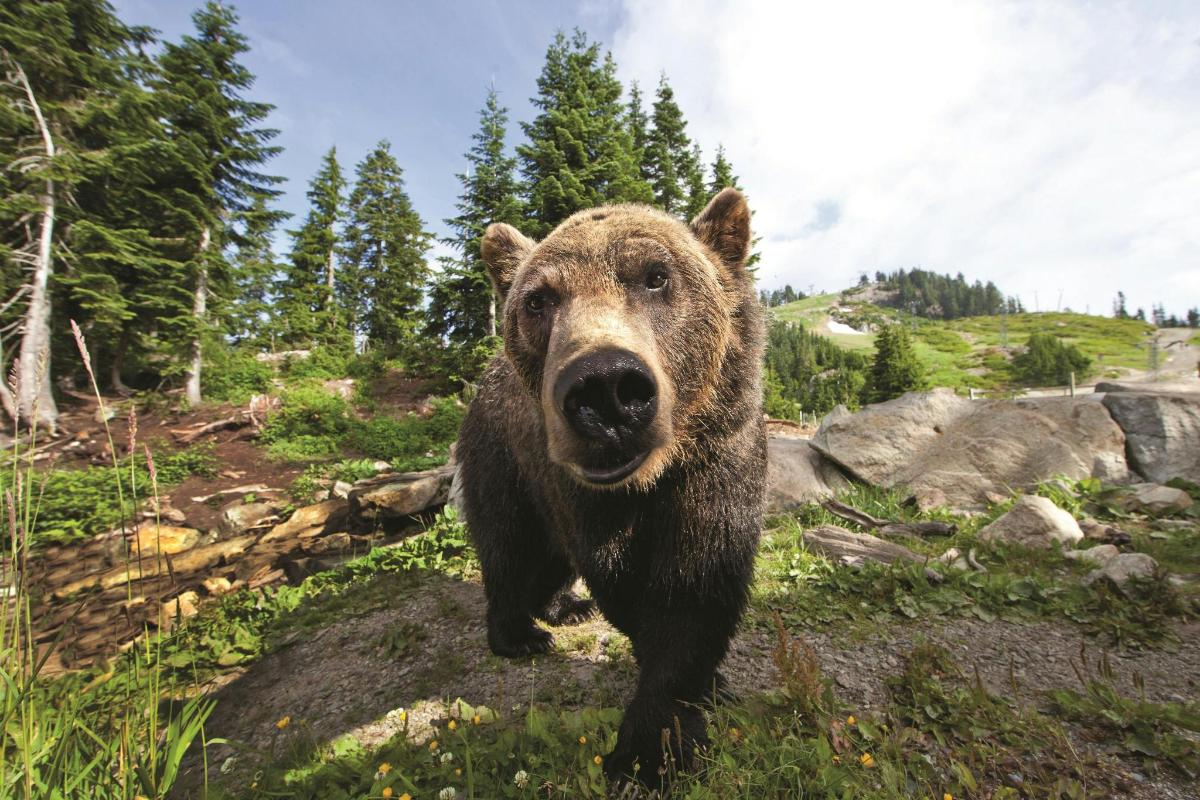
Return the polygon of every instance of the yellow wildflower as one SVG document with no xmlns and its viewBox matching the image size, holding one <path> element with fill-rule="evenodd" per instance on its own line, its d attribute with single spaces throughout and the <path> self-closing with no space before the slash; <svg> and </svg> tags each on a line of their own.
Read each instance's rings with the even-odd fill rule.
<svg viewBox="0 0 1200 800">
<path fill-rule="evenodd" d="M 593 762 L 597 765 L 601 765 L 602 763 L 602 757 L 599 755 L 597 755 L 593 758 Z"/>
<path fill-rule="evenodd" d="M 407 793 L 403 793 L 398 800 L 412 800 L 412 796 Z"/>
<path fill-rule="evenodd" d="M 455 771 L 455 775 L 457 776 L 461 776 L 462 772 L 461 768 L 456 768 Z"/>
<path fill-rule="evenodd" d="M 943 800 L 954 800 L 953 796 L 951 793 L 947 792 L 943 794 Z"/>
<path fill-rule="evenodd" d="M 382 762 L 378 768 L 378 772 L 383 775 L 387 775 L 392 769 L 391 765 L 387 762 Z"/>
<path fill-rule="evenodd" d="M 864 767 L 871 768 L 875 766 L 875 762 L 872 755 L 869 753 L 863 753 L 860 757 L 860 762 Z"/>
<path fill-rule="evenodd" d="M 578 741 L 580 745 L 584 745 L 588 742 L 586 736 L 582 735 L 578 738 Z"/>
<path fill-rule="evenodd" d="M 475 726 L 481 724 L 481 717 L 478 713 L 472 717 L 472 722 Z"/>
<path fill-rule="evenodd" d="M 457 723 L 453 718 L 447 724 L 448 729 L 452 731 L 457 728 Z"/>
<path fill-rule="evenodd" d="M 834 764 L 840 764 L 841 760 L 840 756 L 836 754 L 832 756 L 832 760 Z"/>
<path fill-rule="evenodd" d="M 382 797 L 387 798 L 391 798 L 393 795 L 393 789 L 390 787 L 386 787 L 382 789 Z"/>
<path fill-rule="evenodd" d="M 430 741 L 429 748 L 432 752 L 438 749 L 439 745 L 438 741 L 435 739 Z"/>
<path fill-rule="evenodd" d="M 852 715 L 848 716 L 846 721 L 848 725 L 852 726 L 856 724 L 856 718 Z"/>
<path fill-rule="evenodd" d="M 290 723 L 290 716 L 286 715 L 275 723 L 277 729 L 282 730 L 286 728 Z"/>
</svg>

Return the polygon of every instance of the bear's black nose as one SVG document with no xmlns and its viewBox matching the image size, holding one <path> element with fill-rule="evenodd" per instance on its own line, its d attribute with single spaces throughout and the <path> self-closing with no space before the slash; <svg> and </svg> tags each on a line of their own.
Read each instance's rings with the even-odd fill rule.
<svg viewBox="0 0 1200 800">
<path fill-rule="evenodd" d="M 656 383 L 647 365 L 631 351 L 608 348 L 579 357 L 562 371 L 555 386 L 555 401 L 573 430 L 584 437 L 614 449 L 629 451 L 636 443 L 631 440 L 653 422 L 656 410 Z"/>
</svg>

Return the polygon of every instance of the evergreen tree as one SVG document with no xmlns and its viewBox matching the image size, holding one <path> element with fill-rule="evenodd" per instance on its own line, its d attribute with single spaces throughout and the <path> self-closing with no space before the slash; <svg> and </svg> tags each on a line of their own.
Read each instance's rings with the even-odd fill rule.
<svg viewBox="0 0 1200 800">
<path fill-rule="evenodd" d="M 516 226 L 522 223 L 523 210 L 518 194 L 519 187 L 515 176 L 516 160 L 504 153 L 508 110 L 500 105 L 495 87 L 489 89 L 484 106 L 480 113 L 480 127 L 473 136 L 473 143 L 466 154 L 469 170 L 456 175 L 462 189 L 457 203 L 458 215 L 444 221 L 453 233 L 442 241 L 457 252 L 457 256 L 442 258 L 442 269 L 431 286 L 427 328 L 431 335 L 448 340 L 453 345 L 471 345 L 486 336 L 496 336 L 496 301 L 487 271 L 480 254 L 480 240 L 487 226 L 495 221 Z"/>
<path fill-rule="evenodd" d="M 1076 373 L 1077 378 L 1083 378 L 1089 371 L 1092 361 L 1074 345 L 1069 345 L 1050 333 L 1032 333 L 1029 338 L 1023 351 L 1012 359 L 1012 371 L 1017 380 L 1027 385 L 1063 385 L 1068 383 L 1072 372 Z"/>
<path fill-rule="evenodd" d="M 880 402 L 898 397 L 906 392 L 918 390 L 925 387 L 924 367 L 917 355 L 907 329 L 902 325 L 890 325 L 880 329 L 875 338 L 876 351 L 871 370 L 870 380 L 865 392 L 870 402 Z"/>
<path fill-rule="evenodd" d="M 19 356 L 15 398 L 1 380 L 0 399 L 6 412 L 23 424 L 39 423 L 54 428 L 58 416 L 52 390 L 52 339 L 57 335 L 65 346 L 69 335 L 62 326 L 53 331 L 52 322 L 66 322 L 61 298 L 55 298 L 60 279 L 70 266 L 63 253 L 78 224 L 91 223 L 90 235 L 70 244 L 72 252 L 84 261 L 97 250 L 122 251 L 129 260 L 144 260 L 145 233 L 128 229 L 99 210 L 86 206 L 100 196 L 92 190 L 113 174 L 115 161 L 129 149 L 129 137 L 123 135 L 126 126 L 152 125 L 152 117 L 142 112 L 126 120 L 120 112 L 137 110 L 145 96 L 140 84 L 143 75 L 136 49 L 150 38 L 147 30 L 126 28 L 103 0 L 47 2 L 15 0 L 0 5 L 0 72 L 4 75 L 0 108 L 0 250 L 4 265 L 0 281 L 0 332 L 20 330 L 19 340 L 0 341 L 0 368 L 6 376 L 12 356 Z M 108 281 L 101 279 L 92 287 L 100 290 L 88 298 L 110 324 L 128 313 L 119 298 L 104 297 Z"/>
<path fill-rule="evenodd" d="M 404 190 L 403 173 L 386 141 L 381 141 L 356 168 L 356 182 L 349 198 L 345 237 L 343 277 L 339 284 L 342 312 L 355 331 L 364 336 L 368 347 L 393 355 L 413 345 L 420 323 L 421 302 L 429 271 L 425 256 L 432 240 Z"/>
<path fill-rule="evenodd" d="M 336 260 L 338 244 L 338 226 L 344 215 L 344 192 L 346 185 L 336 153 L 336 147 L 331 147 L 322 160 L 321 167 L 311 181 L 307 192 L 310 208 L 301 226 L 289 233 L 293 242 L 288 264 L 278 289 L 278 300 L 281 334 L 289 344 L 300 346 L 324 345 L 344 348 L 353 342 L 348 328 L 339 323 L 338 305 L 336 301 Z"/>
<path fill-rule="evenodd" d="M 1187 311 L 1187 326 L 1190 328 L 1195 328 L 1200 327 L 1200 309 L 1193 307 Z"/>
<path fill-rule="evenodd" d="M 718 144 L 715 157 L 711 167 L 711 176 L 708 186 L 708 193 L 713 196 L 723 189 L 729 187 L 742 190 L 737 176 L 733 174 L 733 169 L 727 158 L 723 145 Z"/>
<path fill-rule="evenodd" d="M 649 139 L 650 135 L 649 120 L 645 110 L 639 85 L 635 81 L 630 84 L 628 105 L 626 115 L 626 126 L 629 132 L 632 148 L 632 153 L 641 180 L 649 191 L 651 177 L 648 156 Z"/>
<path fill-rule="evenodd" d="M 570 40 L 560 32 L 547 51 L 546 62 L 538 81 L 538 95 L 531 100 L 540 113 L 531 123 L 521 123 L 529 143 L 517 147 L 526 193 L 529 233 L 542 237 L 575 211 L 610 202 L 647 201 L 644 183 L 640 180 L 632 140 L 622 112 L 621 86 L 610 54 L 601 55 L 599 43 L 589 42 L 585 34 L 578 30 Z"/>
<path fill-rule="evenodd" d="M 694 199 L 695 181 L 703 181 L 699 156 L 693 152 L 692 144 L 686 133 L 686 123 L 665 74 L 660 79 L 651 116 L 653 127 L 649 134 L 646 152 L 646 160 L 655 203 L 667 213 L 684 216 L 689 208 L 689 201 Z"/>
<path fill-rule="evenodd" d="M 699 144 L 693 144 L 691 155 L 687 163 L 684 176 L 687 189 L 687 202 L 684 209 L 683 216 L 685 220 L 691 220 L 701 213 L 706 206 L 710 198 L 705 182 L 703 167 L 703 157 Z"/>
<path fill-rule="evenodd" d="M 271 324 L 274 309 L 272 287 L 280 268 L 272 247 L 273 234 L 282 215 L 270 207 L 270 197 L 257 193 L 244 217 L 243 229 L 236 242 L 231 261 L 233 266 L 234 288 L 228 309 L 221 316 L 227 320 L 226 332 L 236 344 L 251 343 L 262 349 L 271 349 L 276 335 L 275 326 Z"/>
<path fill-rule="evenodd" d="M 1119 291 L 1116 299 L 1113 304 L 1113 317 L 1119 319 L 1127 319 L 1129 316 L 1126 306 L 1126 300 L 1123 291 Z"/>
<path fill-rule="evenodd" d="M 280 148 L 269 143 L 279 132 L 261 126 L 274 106 L 243 97 L 253 86 L 254 76 L 238 59 L 249 50 L 246 38 L 237 29 L 238 16 L 230 7 L 211 1 L 191 16 L 197 33 L 177 43 L 167 43 L 159 60 L 161 76 L 156 87 L 166 99 L 165 116 L 175 150 L 184 156 L 189 169 L 178 176 L 176 195 L 188 253 L 187 272 L 175 283 L 187 286 L 192 298 L 190 316 L 164 319 L 177 333 L 186 336 L 188 355 L 186 397 L 193 405 L 201 400 L 202 343 L 215 329 L 208 311 L 210 294 L 231 296 L 234 282 L 224 248 L 239 241 L 246 214 L 252 211 L 256 197 L 275 197 L 279 192 L 274 188 L 282 179 L 258 171 Z"/>
</svg>

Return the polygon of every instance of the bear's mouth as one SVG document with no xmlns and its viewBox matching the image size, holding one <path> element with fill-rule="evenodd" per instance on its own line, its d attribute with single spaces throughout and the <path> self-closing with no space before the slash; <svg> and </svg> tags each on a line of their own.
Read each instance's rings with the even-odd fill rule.
<svg viewBox="0 0 1200 800">
<path fill-rule="evenodd" d="M 577 468 L 582 476 L 589 482 L 594 484 L 607 485 L 618 483 L 631 475 L 641 466 L 651 451 L 645 450 L 628 459 L 624 454 L 617 453 L 603 463 L 595 465 L 588 465 L 578 464 Z"/>
</svg>

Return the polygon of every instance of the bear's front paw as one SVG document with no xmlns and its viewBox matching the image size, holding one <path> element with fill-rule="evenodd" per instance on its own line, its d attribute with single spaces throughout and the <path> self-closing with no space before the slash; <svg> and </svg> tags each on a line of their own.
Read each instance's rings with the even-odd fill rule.
<svg viewBox="0 0 1200 800">
<path fill-rule="evenodd" d="M 550 651 L 554 646 L 553 635 L 529 622 L 522 625 L 490 626 L 488 633 L 488 644 L 493 653 L 499 656 L 511 658 L 521 658 Z"/>
<path fill-rule="evenodd" d="M 669 729 L 665 734 L 661 729 L 657 735 L 619 736 L 617 745 L 605 761 L 604 766 L 607 778 L 619 785 L 633 781 L 653 790 L 659 790 L 665 794 L 669 789 L 672 777 L 678 772 L 692 769 L 695 762 L 695 752 L 707 742 L 702 729 L 698 732 L 690 730 L 686 722 L 682 727 L 684 740 L 678 741 L 676 728 Z"/>
<path fill-rule="evenodd" d="M 567 591 L 561 593 L 554 598 L 547 608 L 539 617 L 551 625 L 569 625 L 582 623 L 595 615 L 597 610 L 594 601 L 589 598 L 582 598 L 572 592 Z"/>
</svg>

